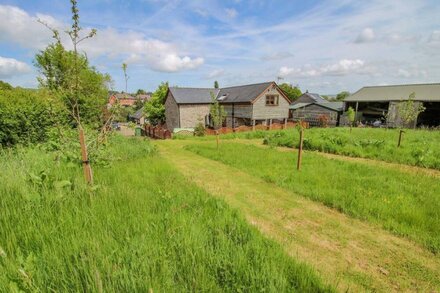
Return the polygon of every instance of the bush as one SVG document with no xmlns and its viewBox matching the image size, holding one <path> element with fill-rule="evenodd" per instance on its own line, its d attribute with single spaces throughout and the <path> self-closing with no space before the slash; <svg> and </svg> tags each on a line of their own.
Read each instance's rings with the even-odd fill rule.
<svg viewBox="0 0 440 293">
<path fill-rule="evenodd" d="M 63 102 L 50 96 L 48 93 L 42 90 L 35 91 L 20 89 L 12 90 L 0 90 L 0 146 L 13 146 L 17 144 L 29 144 L 47 141 L 49 130 L 57 125 L 65 125 L 67 122 L 68 114 Z"/>
<path fill-rule="evenodd" d="M 203 123 L 199 122 L 194 129 L 194 135 L 200 137 L 204 136 L 205 134 L 205 129 Z"/>
</svg>

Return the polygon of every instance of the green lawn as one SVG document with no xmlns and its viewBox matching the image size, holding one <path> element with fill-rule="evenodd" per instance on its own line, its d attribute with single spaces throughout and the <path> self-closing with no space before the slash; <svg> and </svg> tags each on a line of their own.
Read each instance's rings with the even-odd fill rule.
<svg viewBox="0 0 440 293">
<path fill-rule="evenodd" d="M 222 143 L 218 151 L 213 143 L 192 143 L 185 148 L 204 157 L 213 159 L 242 170 L 293 192 L 324 203 L 341 211 L 351 216 L 375 223 L 399 235 L 403 235 L 420 243 L 434 252 L 438 253 L 440 249 L 440 184 L 437 177 L 406 173 L 394 169 L 366 164 L 324 158 L 318 154 L 310 153 L 304 153 L 301 173 L 296 170 L 296 153 L 290 152 L 280 152 L 275 149 L 265 148 L 228 141 Z"/>
<path fill-rule="evenodd" d="M 313 270 L 287 256 L 279 245 L 266 239 L 255 229 L 249 226 L 238 212 L 228 207 L 223 201 L 214 198 L 188 181 L 161 158 L 147 141 L 116 137 L 108 151 L 108 156 L 115 159 L 109 167 L 94 167 L 96 186 L 91 188 L 84 185 L 81 168 L 75 164 L 53 160 L 55 155 L 37 147 L 0 152 L 0 274 L 0 292 L 20 291 L 145 292 L 182 292 L 192 291 L 213 292 L 227 291 L 234 292 L 316 292 L 333 290 L 322 283 Z"/>
<path fill-rule="evenodd" d="M 399 133 L 398 129 L 353 128 L 352 132 L 347 128 L 312 128 L 305 130 L 305 137 L 303 147 L 307 150 L 312 150 L 349 156 L 376 159 L 386 161 L 431 168 L 440 170 L 440 131 L 436 130 L 405 130 L 402 141 L 401 147 L 397 148 Z M 265 143 L 270 145 L 290 147 L 298 147 L 299 143 L 299 132 L 293 128 L 288 130 L 268 132 L 264 139 Z"/>
</svg>

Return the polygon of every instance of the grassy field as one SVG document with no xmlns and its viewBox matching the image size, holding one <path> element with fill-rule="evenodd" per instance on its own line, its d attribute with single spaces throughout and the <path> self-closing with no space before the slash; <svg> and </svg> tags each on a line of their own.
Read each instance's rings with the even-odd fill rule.
<svg viewBox="0 0 440 293">
<path fill-rule="evenodd" d="M 418 130 L 414 130 L 410 129 L 406 130 L 403 136 L 401 147 L 397 148 L 399 129 L 353 128 L 351 134 L 348 128 L 312 128 L 305 130 L 304 149 L 355 157 L 368 158 L 423 167 L 440 170 L 440 131 Z M 289 129 L 287 130 L 259 131 L 251 132 L 233 133 L 221 135 L 221 139 L 233 139 L 237 138 L 246 139 L 263 139 L 266 145 L 279 146 L 295 148 L 299 145 L 299 132 L 295 129 Z M 176 137 L 176 139 L 185 140 L 196 140 L 203 141 L 216 139 L 213 135 L 197 138 L 190 136 L 185 136 L 181 135 Z"/>
<path fill-rule="evenodd" d="M 53 153 L 38 148 L 3 151 L 0 156 L 0 211 L 0 292 L 12 292 L 21 290 L 34 292 L 47 291 L 138 292 L 180 292 L 192 291 L 215 292 L 223 291 L 308 292 L 331 291 L 310 268 L 287 256 L 278 244 L 263 237 L 256 229 L 249 226 L 238 212 L 228 207 L 223 201 L 214 198 L 185 179 L 170 165 L 163 160 L 146 141 L 117 138 L 107 155 L 115 159 L 109 167 L 94 167 L 96 186 L 88 187 L 83 184 L 82 171 L 76 164 L 53 161 Z"/>
<path fill-rule="evenodd" d="M 424 167 L 436 169 L 440 169 L 440 131 L 418 130 L 405 130 L 400 148 L 396 148 L 399 135 L 399 129 L 393 129 L 354 128 L 351 134 L 348 128 L 313 128 L 305 130 L 304 149 L 356 157 L 368 158 Z M 290 147 L 297 147 L 299 144 L 299 133 L 295 130 L 283 130 L 285 131 L 269 132 L 265 138 L 265 143 L 270 145 Z"/>
<path fill-rule="evenodd" d="M 440 252 L 440 184 L 438 178 L 407 173 L 394 169 L 325 158 L 317 154 L 311 153 L 305 153 L 303 157 L 303 164 L 301 172 L 295 171 L 296 161 L 295 152 L 280 152 L 273 149 L 235 143 L 229 141 L 221 144 L 220 150 L 216 150 L 215 143 L 195 143 L 188 145 L 186 149 L 205 157 L 216 160 L 262 178 L 269 183 L 274 184 L 296 193 L 321 202 L 351 216 L 377 224 L 392 232 L 409 238 L 423 245 L 435 253 Z"/>
</svg>

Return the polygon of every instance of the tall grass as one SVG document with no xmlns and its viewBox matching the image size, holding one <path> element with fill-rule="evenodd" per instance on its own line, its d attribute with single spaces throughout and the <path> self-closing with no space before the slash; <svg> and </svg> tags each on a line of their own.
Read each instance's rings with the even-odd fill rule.
<svg viewBox="0 0 440 293">
<path fill-rule="evenodd" d="M 397 234 L 408 237 L 420 243 L 436 253 L 440 252 L 440 182 L 437 178 L 406 173 L 388 168 L 324 158 L 318 154 L 310 153 L 304 153 L 301 173 L 295 170 L 296 158 L 294 153 L 280 152 L 275 149 L 264 149 L 259 147 L 230 142 L 221 145 L 220 151 L 216 149 L 215 145 L 199 144 L 187 145 L 186 149 L 202 156 L 216 160 L 237 168 L 296 193 L 333 207 L 351 216 L 375 223 Z"/>
<path fill-rule="evenodd" d="M 305 131 L 304 149 L 357 157 L 369 158 L 436 169 L 440 169 L 440 131 L 432 130 L 405 130 L 401 147 L 397 148 L 399 133 L 399 129 L 385 129 L 357 128 L 352 130 L 352 134 L 347 128 L 312 128 Z M 299 141 L 299 134 L 297 130 L 292 129 L 274 132 L 268 132 L 264 142 L 270 145 L 290 147 L 298 147 Z"/>
<path fill-rule="evenodd" d="M 266 239 L 253 228 L 247 225 L 241 216 L 221 201 L 212 197 L 187 181 L 169 165 L 164 163 L 147 141 L 117 138 L 107 153 L 114 159 L 110 167 L 98 167 L 94 168 L 97 186 L 89 187 L 83 184 L 82 173 L 79 166 L 53 161 L 53 155 L 39 148 L 6 150 L 0 156 L 0 228 L 0 292 L 11 292 L 19 290 L 41 292 L 53 291 L 114 292 L 170 292 L 202 291 L 207 292 L 234 291 L 263 292 L 316 292 L 333 290 L 323 284 L 310 268 L 286 256 L 278 245 Z"/>
</svg>

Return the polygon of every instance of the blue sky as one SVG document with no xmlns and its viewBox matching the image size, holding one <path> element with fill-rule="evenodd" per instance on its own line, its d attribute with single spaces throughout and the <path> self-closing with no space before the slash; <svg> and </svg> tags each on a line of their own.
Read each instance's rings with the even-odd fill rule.
<svg viewBox="0 0 440 293">
<path fill-rule="evenodd" d="M 78 0 L 83 29 L 98 28 L 98 37 L 82 43 L 80 49 L 87 53 L 92 65 L 112 76 L 115 90 L 123 90 L 125 86 L 121 66 L 124 61 L 128 64 L 128 91 L 134 91 L 139 88 L 154 90 L 161 81 L 169 81 L 171 85 L 201 87 L 211 87 L 215 79 L 223 86 L 260 82 L 278 79 L 297 85 L 302 89 L 323 94 L 334 94 L 344 90 L 354 91 L 365 85 L 440 82 L 440 0 L 416 1 L 379 0 L 361 1 L 348 0 L 332 1 L 280 1 L 244 0 L 216 1 L 174 0 L 170 1 L 152 0 L 125 1 L 119 0 Z M 14 85 L 37 87 L 36 71 L 33 65 L 34 55 L 51 41 L 49 31 L 36 20 L 40 19 L 62 30 L 68 27 L 70 19 L 69 0 L 0 0 L 0 78 Z M 70 46 L 66 37 L 65 46 Z"/>
</svg>

